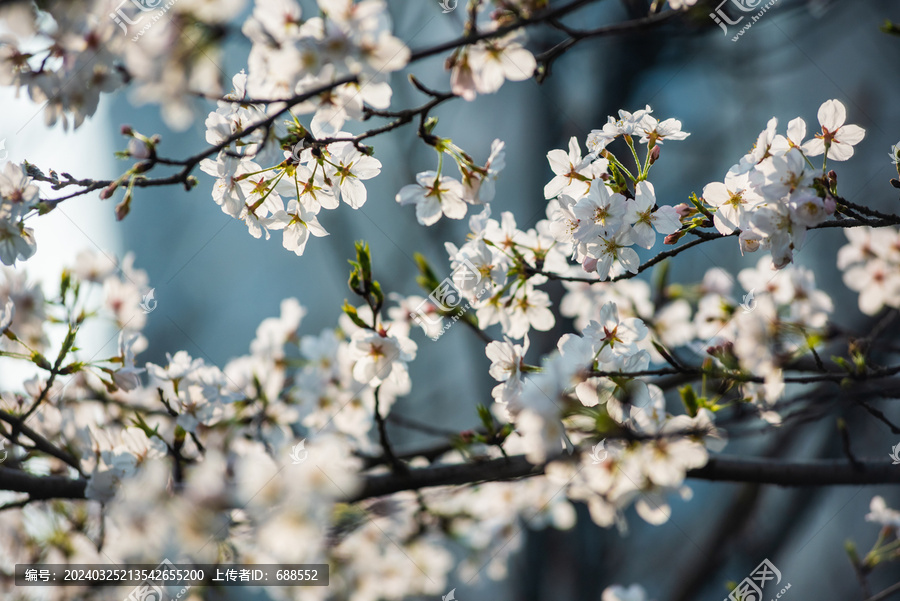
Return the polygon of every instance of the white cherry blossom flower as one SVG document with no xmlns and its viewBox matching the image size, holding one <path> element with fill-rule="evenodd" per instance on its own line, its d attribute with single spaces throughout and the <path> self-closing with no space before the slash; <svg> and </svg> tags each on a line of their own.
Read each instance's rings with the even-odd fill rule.
<svg viewBox="0 0 900 601">
<path fill-rule="evenodd" d="M 360 152 L 349 142 L 340 142 L 329 146 L 328 172 L 327 177 L 333 181 L 335 197 L 342 200 L 356 210 L 364 204 L 367 198 L 366 188 L 362 181 L 373 178 L 381 172 L 381 162 Z"/>
<path fill-rule="evenodd" d="M 625 204 L 624 222 L 632 226 L 632 235 L 636 244 L 648 249 L 654 246 L 656 238 L 656 232 L 666 235 L 674 233 L 682 227 L 680 217 L 674 207 L 666 205 L 656 209 L 656 198 L 653 185 L 646 181 L 640 181 L 636 187 L 636 194 L 634 199 L 628 199 Z"/>
<path fill-rule="evenodd" d="M 601 237 L 598 242 L 588 244 L 587 251 L 588 256 L 597 259 L 594 269 L 601 280 L 608 279 L 614 260 L 617 260 L 628 272 L 637 273 L 641 262 L 636 252 L 629 247 L 634 243 L 630 228 L 625 227 L 613 236 Z"/>
<path fill-rule="evenodd" d="M 279 221 L 278 229 L 283 229 L 282 235 L 284 248 L 292 251 L 299 256 L 303 254 L 310 235 L 317 237 L 322 237 L 330 235 L 318 221 L 317 217 L 302 204 L 296 200 L 291 200 L 283 215 L 279 214 L 273 217 Z"/>
<path fill-rule="evenodd" d="M 544 291 L 527 286 L 525 290 L 516 294 L 511 303 L 511 307 L 508 313 L 508 325 L 503 329 L 510 338 L 519 339 L 524 337 L 531 328 L 540 331 L 549 331 L 555 323 L 553 312 L 549 309 L 551 302 L 548 294 Z"/>
<path fill-rule="evenodd" d="M 375 386 L 379 385 L 397 372 L 405 372 L 405 364 L 415 358 L 417 346 L 411 339 L 361 329 L 354 333 L 351 342 L 351 358 L 354 362 L 353 369 L 353 376 L 358 382 Z"/>
<path fill-rule="evenodd" d="M 893 529 L 896 531 L 900 529 L 900 512 L 888 507 L 883 497 L 879 496 L 874 496 L 870 503 L 870 513 L 865 516 L 865 521 L 874 522 Z"/>
<path fill-rule="evenodd" d="M 647 601 L 647 597 L 645 591 L 640 585 L 635 584 L 627 587 L 616 585 L 605 588 L 602 594 L 601 601 Z M 674 9 L 678 9 L 695 4 L 697 0 L 669 0 L 670 6 Z"/>
<path fill-rule="evenodd" d="M 475 93 L 490 94 L 500 89 L 505 81 L 521 81 L 531 78 L 537 65 L 533 55 L 519 43 L 517 34 L 511 34 L 503 37 L 478 42 L 462 53 L 462 57 L 457 57 L 451 76 L 453 92 L 468 100 L 474 99 Z"/>
<path fill-rule="evenodd" d="M 812 139 L 803 144 L 803 150 L 808 156 L 813 157 L 825 154 L 827 147 L 827 158 L 836 161 L 846 161 L 854 155 L 854 146 L 860 143 L 865 137 L 865 130 L 859 126 L 852 124 L 846 124 L 847 115 L 845 105 L 838 100 L 829 100 L 822 104 L 818 112 L 818 118 L 822 131 Z"/>
<path fill-rule="evenodd" d="M 605 158 L 597 161 L 590 155 L 583 157 L 577 138 L 573 136 L 569 141 L 568 153 L 559 149 L 551 150 L 547 155 L 548 162 L 555 176 L 544 188 L 544 194 L 547 199 L 554 198 L 563 193 L 578 199 L 588 193 L 593 179 L 605 171 L 607 164 Z"/>
<path fill-rule="evenodd" d="M 529 346 L 529 338 L 525 336 L 523 345 L 514 344 L 508 337 L 503 341 L 492 341 L 485 349 L 486 356 L 491 360 L 491 366 L 489 372 L 492 378 L 501 383 L 493 388 L 492 397 L 499 403 L 508 403 L 516 399 L 521 394 L 523 377 L 521 369 L 524 364 L 524 358 Z"/>
<path fill-rule="evenodd" d="M 716 208 L 714 215 L 714 225 L 720 233 L 727 235 L 746 222 L 744 217 L 763 200 L 752 188 L 749 176 L 745 173 L 729 172 L 724 183 L 718 182 L 711 183 L 703 188 L 703 199 L 711 206 Z"/>
<path fill-rule="evenodd" d="M 575 238 L 582 243 L 589 243 L 596 242 L 599 237 L 609 238 L 619 231 L 624 222 L 627 206 L 625 197 L 618 193 L 612 193 L 607 185 L 601 179 L 596 179 L 591 183 L 589 192 L 574 204 L 573 214 L 580 224 L 574 234 Z"/>
<path fill-rule="evenodd" d="M 442 176 L 433 171 L 427 171 L 418 174 L 416 178 L 417 182 L 403 187 L 396 196 L 396 201 L 402 205 L 414 204 L 416 208 L 416 216 L 421 225 L 432 225 L 438 221 L 442 215 L 452 219 L 461 219 L 466 215 L 467 206 L 463 199 L 464 191 L 461 182 L 446 176 Z"/>
</svg>

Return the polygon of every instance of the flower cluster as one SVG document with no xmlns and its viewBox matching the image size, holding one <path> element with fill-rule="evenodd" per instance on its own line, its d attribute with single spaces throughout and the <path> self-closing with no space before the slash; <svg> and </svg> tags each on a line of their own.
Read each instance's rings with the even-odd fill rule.
<svg viewBox="0 0 900 601">
<path fill-rule="evenodd" d="M 570 140 L 568 152 L 556 149 L 548 153 L 548 160 L 555 176 L 544 188 L 545 198 L 552 199 L 548 206 L 549 229 L 555 241 L 577 260 L 587 272 L 596 272 L 600 280 L 625 272 L 638 273 L 639 258 L 634 245 L 649 249 L 655 245 L 658 232 L 667 236 L 681 229 L 681 217 L 673 206 L 658 206 L 654 186 L 647 179 L 651 167 L 658 158 L 665 140 L 683 140 L 689 135 L 681 130 L 681 123 L 673 118 L 660 122 L 652 116 L 652 109 L 648 106 L 642 110 L 632 113 L 620 111 L 618 119 L 611 117 L 602 129 L 592 131 L 587 139 L 588 154 L 584 157 L 576 137 Z M 634 160 L 633 173 L 606 147 L 619 137 L 624 138 Z M 635 136 L 646 148 L 645 160 L 640 161 L 634 143 Z"/>
<path fill-rule="evenodd" d="M 837 266 L 843 273 L 843 281 L 847 287 L 859 293 L 858 301 L 860 310 L 867 315 L 875 315 L 885 306 L 900 308 L 900 232 L 895 228 L 878 228 L 861 227 L 848 229 L 844 232 L 849 242 L 838 251 Z"/>
<path fill-rule="evenodd" d="M 358 3 L 351 0 L 318 0 L 319 15 L 303 20 L 301 5 L 294 0 L 256 0 L 251 18 L 244 25 L 242 30 L 252 43 L 248 64 L 249 68 L 248 91 L 254 98 L 289 99 L 295 95 L 306 94 L 349 75 L 355 76 L 356 81 L 310 97 L 307 102 L 293 107 L 299 114 L 316 113 L 312 127 L 331 133 L 338 131 L 346 118 L 361 118 L 363 103 L 379 108 L 386 108 L 390 102 L 391 90 L 388 80 L 389 74 L 405 66 L 409 58 L 409 49 L 391 33 L 391 21 L 384 0 L 366 0 Z"/>
<path fill-rule="evenodd" d="M 669 286 L 656 295 L 647 283 L 639 280 L 625 280 L 601 287 L 584 283 L 566 283 L 567 291 L 560 306 L 560 314 L 574 319 L 577 328 L 584 328 L 600 317 L 603 304 L 615 302 L 621 315 L 642 319 L 651 334 L 637 343 L 649 355 L 650 363 L 659 365 L 667 362 L 654 343 L 670 350 L 684 349 L 691 353 L 715 359 L 717 365 L 738 374 L 755 374 L 763 379 L 765 383 L 747 381 L 740 385 L 743 396 L 758 403 L 766 419 L 776 422 L 781 419 L 769 407 L 784 394 L 783 369 L 790 361 L 810 352 L 821 337 L 833 308 L 831 298 L 817 287 L 813 273 L 808 269 L 793 265 L 781 270 L 775 270 L 771 257 L 760 258 L 756 267 L 742 269 L 736 278 L 744 293 L 736 292 L 734 277 L 720 268 L 709 269 L 700 284 Z"/>
<path fill-rule="evenodd" d="M 550 462 L 547 468 L 548 478 L 565 489 L 569 498 L 586 502 L 596 523 L 603 526 L 623 523 L 622 510 L 635 502 L 640 516 L 652 523 L 665 523 L 669 512 L 663 494 L 680 488 L 687 470 L 704 465 L 707 457 L 706 448 L 721 449 L 723 434 L 714 428 L 712 411 L 704 409 L 692 417 L 685 415 L 674 417 L 665 412 L 663 391 L 656 386 L 624 374 L 645 370 L 650 362 L 650 353 L 639 346 L 648 335 L 648 327 L 638 318 L 620 318 L 616 304 L 609 302 L 601 308 L 598 320 L 592 320 L 580 335 L 566 334 L 558 342 L 558 352 L 546 358 L 537 375 L 525 375 L 538 369 L 524 364 L 525 347 L 506 342 L 492 342 L 485 351 L 492 361 L 491 375 L 502 383 L 494 389 L 495 415 L 502 420 L 512 420 L 520 437 L 514 444 L 535 464 Z M 580 448 L 595 435 L 595 414 L 607 416 L 623 427 L 649 438 L 680 432 L 707 433 L 696 440 L 689 437 L 676 440 L 608 444 L 601 460 L 594 454 L 582 452 L 576 462 L 563 458 L 564 449 L 573 444 Z"/>
<path fill-rule="evenodd" d="M 283 246 L 299 255 L 303 254 L 310 235 L 320 237 L 329 235 L 319 222 L 317 216 L 321 209 L 336 209 L 341 201 L 357 210 L 367 201 L 367 192 L 363 181 L 380 174 L 381 162 L 358 150 L 351 140 L 338 141 L 323 147 L 301 148 L 300 143 L 283 151 L 284 140 L 254 138 L 254 144 L 243 144 L 244 155 L 237 155 L 235 143 L 223 149 L 216 159 L 203 159 L 200 169 L 216 178 L 212 196 L 226 214 L 245 222 L 251 235 L 257 238 L 270 236 L 270 230 L 282 230 Z M 234 79 L 236 91 L 207 118 L 207 140 L 213 144 L 223 143 L 251 123 L 265 118 L 264 107 L 232 101 L 242 98 L 246 89 L 247 75 L 240 73 Z M 300 130 L 285 126 L 286 140 Z M 350 135 L 338 131 L 337 138 Z"/>
<path fill-rule="evenodd" d="M 453 93 L 469 101 L 474 100 L 477 94 L 491 94 L 500 89 L 505 81 L 522 81 L 531 78 L 537 66 L 534 55 L 522 45 L 523 34 L 519 31 L 504 36 L 480 41 L 475 44 L 457 50 L 446 61 L 447 67 L 451 69 L 451 88 Z M 494 20 L 487 30 L 496 29 L 500 24 Z"/>
<path fill-rule="evenodd" d="M 17 259 L 24 261 L 31 257 L 36 251 L 36 244 L 32 229 L 24 226 L 25 217 L 37 208 L 37 204 L 40 200 L 38 187 L 28 175 L 24 165 L 7 162 L 0 172 L 0 261 L 5 265 L 13 265 Z"/>
<path fill-rule="evenodd" d="M 439 139 L 433 144 L 439 155 L 437 171 L 431 170 L 419 173 L 416 177 L 416 184 L 405 185 L 394 198 L 402 205 L 414 205 L 418 222 L 423 225 L 429 226 L 439 221 L 442 216 L 452 219 L 462 219 L 467 215 L 468 205 L 488 205 L 495 195 L 495 183 L 505 165 L 504 142 L 494 139 L 489 157 L 483 166 L 477 165 L 468 154 L 449 140 Z M 460 175 L 460 180 L 442 174 L 443 159 L 445 155 L 451 157 L 457 165 Z"/>
<path fill-rule="evenodd" d="M 553 248 L 553 240 L 542 226 L 523 231 L 518 228 L 513 213 L 503 212 L 500 221 L 490 218 L 490 208 L 486 207 L 480 214 L 470 218 L 469 224 L 472 232 L 465 244 L 459 248 L 449 242 L 445 244 L 453 271 L 453 283 L 460 294 L 476 312 L 478 324 L 483 329 L 498 323 L 505 335 L 513 339 L 522 339 L 531 330 L 548 331 L 555 323 L 549 295 L 536 286 L 547 282 L 547 278 L 539 275 L 533 277 L 516 268 L 523 263 L 532 264 L 542 263 L 552 268 L 565 268 L 566 258 Z"/>
<path fill-rule="evenodd" d="M 362 120 L 364 106 L 382 109 L 389 107 L 392 91 L 388 81 L 390 73 L 405 66 L 410 50 L 392 34 L 386 3 L 379 0 L 318 2 L 321 15 L 304 20 L 300 4 L 292 0 L 259 0 L 242 31 L 252 42 L 247 71 L 234 76 L 234 91 L 221 100 L 206 121 L 208 143 L 222 147 L 216 159 L 204 159 L 200 169 L 216 178 L 213 197 L 226 214 L 244 221 L 253 237 L 269 236 L 270 230 L 282 230 L 283 246 L 301 256 L 310 236 L 327 236 L 317 217 L 321 209 L 336 209 L 341 201 L 357 210 L 368 200 L 364 181 L 379 175 L 382 164 L 350 134 L 341 130 L 348 120 Z M 282 99 L 286 102 L 251 103 L 251 99 Z M 313 114 L 308 126 L 303 126 L 297 116 Z M 276 119 L 287 108 L 289 120 Z M 353 81 L 335 86 L 343 78 Z M 332 143 L 318 142 L 327 137 Z"/>
<path fill-rule="evenodd" d="M 839 100 L 829 100 L 821 105 L 817 116 L 822 131 L 806 141 L 807 123 L 799 116 L 788 124 L 786 135 L 777 133 L 777 119 L 771 119 L 752 150 L 730 169 L 724 181 L 711 183 L 704 188 L 702 199 L 713 212 L 713 221 L 720 234 L 729 235 L 739 230 L 741 252 L 754 252 L 762 248 L 770 250 L 776 267 L 782 268 L 793 260 L 793 253 L 802 247 L 808 229 L 818 226 L 835 212 L 837 175 L 826 172 L 828 160 L 845 161 L 854 155 L 854 146 L 864 138 L 865 132 L 861 127 L 846 123 L 846 108 Z M 822 169 L 817 169 L 809 159 L 825 155 Z"/>
<path fill-rule="evenodd" d="M 16 3 L 2 9 L 4 21 L 12 30 L 0 43 L 0 84 L 27 89 L 30 99 L 44 106 L 45 122 L 50 126 L 60 121 L 64 127 L 78 127 L 97 110 L 100 95 L 113 92 L 132 81 L 134 101 L 140 104 L 151 102 L 160 104 L 164 118 L 171 127 L 185 129 L 193 119 L 192 95 L 198 91 L 215 94 L 220 90 L 218 64 L 220 60 L 221 26 L 243 11 L 245 0 L 229 0 L 213 3 L 203 0 L 181 0 L 163 5 L 161 0 L 121 2 L 113 0 L 48 1 L 39 7 Z"/>
</svg>

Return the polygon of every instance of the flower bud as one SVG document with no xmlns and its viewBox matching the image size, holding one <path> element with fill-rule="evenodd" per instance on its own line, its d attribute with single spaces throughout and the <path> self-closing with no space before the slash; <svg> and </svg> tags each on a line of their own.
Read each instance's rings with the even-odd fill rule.
<svg viewBox="0 0 900 601">
<path fill-rule="evenodd" d="M 660 148 L 662 147 L 658 146 L 654 146 L 650 153 L 650 165 L 652 165 L 659 159 L 660 155 Z"/>
<path fill-rule="evenodd" d="M 133 136 L 134 132 L 131 126 L 129 125 L 123 125 L 120 127 L 120 131 L 121 135 L 126 136 Z"/>
<path fill-rule="evenodd" d="M 115 181 L 111 183 L 100 192 L 100 199 L 103 200 L 109 199 L 114 193 L 118 187 L 118 183 L 119 182 Z"/>
<path fill-rule="evenodd" d="M 126 194 L 122 201 L 115 207 L 115 213 L 117 221 L 121 221 L 129 214 L 130 210 L 130 204 L 132 197 L 129 190 Z"/>
<path fill-rule="evenodd" d="M 681 203 L 674 206 L 674 208 L 679 216 L 679 217 L 683 218 L 692 216 L 696 212 L 694 208 L 690 205 L 686 203 Z"/>
<path fill-rule="evenodd" d="M 671 234 L 667 235 L 664 240 L 664 245 L 674 245 L 683 237 L 685 233 L 681 231 Z"/>
</svg>

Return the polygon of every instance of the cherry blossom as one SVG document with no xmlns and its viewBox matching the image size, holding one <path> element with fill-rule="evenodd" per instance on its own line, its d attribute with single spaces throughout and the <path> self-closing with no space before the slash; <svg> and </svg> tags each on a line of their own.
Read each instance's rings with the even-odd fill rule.
<svg viewBox="0 0 900 601">
<path fill-rule="evenodd" d="M 729 172 L 724 183 L 714 182 L 707 185 L 703 190 L 703 199 L 717 210 L 714 215 L 715 227 L 720 233 L 728 235 L 743 224 L 747 223 L 745 216 L 748 212 L 762 202 L 762 198 L 751 188 L 748 174 L 742 173 Z"/>
<path fill-rule="evenodd" d="M 845 105 L 838 100 L 829 100 L 822 104 L 818 112 L 818 118 L 822 131 L 803 145 L 803 151 L 809 156 L 813 157 L 822 155 L 827 152 L 827 158 L 837 161 L 846 161 L 854 155 L 854 146 L 860 143 L 865 137 L 865 130 L 857 125 L 846 124 L 847 117 Z"/>
<path fill-rule="evenodd" d="M 402 205 L 414 204 L 416 208 L 416 217 L 421 225 L 432 225 L 441 219 L 442 215 L 452 219 L 462 219 L 467 211 L 467 206 L 463 199 L 464 191 L 460 182 L 447 176 L 442 176 L 434 171 L 427 171 L 418 174 L 416 178 L 417 183 L 403 187 L 396 196 L 396 201 Z"/>
<path fill-rule="evenodd" d="M 568 152 L 558 149 L 550 151 L 547 155 L 548 161 L 555 176 L 544 188 L 544 196 L 548 199 L 556 197 L 563 193 L 578 199 L 585 195 L 592 186 L 591 182 L 606 170 L 606 160 L 599 160 L 590 155 L 583 157 L 577 138 L 573 136 L 569 141 Z"/>
<path fill-rule="evenodd" d="M 647 601 L 647 597 L 645 591 L 640 585 L 635 584 L 627 587 L 616 585 L 605 588 L 602 594 L 601 601 Z M 669 0 L 672 8 L 677 9 L 683 6 L 690 6 L 694 4 L 696 0 Z"/>
<path fill-rule="evenodd" d="M 355 361 L 353 368 L 353 376 L 357 381 L 365 384 L 372 383 L 376 385 L 392 376 L 401 377 L 405 370 L 405 363 L 414 359 L 416 354 L 417 346 L 412 340 L 370 331 L 360 330 L 355 333 L 351 342 L 351 356 Z"/>
<path fill-rule="evenodd" d="M 530 78 L 535 71 L 536 63 L 533 55 L 521 45 L 519 35 L 511 34 L 506 36 L 479 42 L 455 55 L 448 61 L 451 71 L 451 88 L 454 93 L 469 101 L 474 100 L 477 94 L 490 94 L 498 91 L 505 81 L 522 81 Z"/>
<path fill-rule="evenodd" d="M 626 213 L 629 208 L 623 195 L 616 193 L 611 193 L 607 185 L 601 180 L 597 179 L 591 183 L 590 191 L 575 204 L 573 212 L 580 224 L 575 233 L 575 238 L 585 244 L 595 241 L 599 237 L 610 237 L 620 230 L 625 221 Z"/>
<path fill-rule="evenodd" d="M 630 225 L 632 236 L 636 244 L 648 249 L 654 246 L 656 239 L 656 232 L 666 235 L 671 234 L 679 230 L 681 226 L 681 220 L 673 206 L 663 206 L 656 208 L 657 204 L 653 185 L 649 182 L 644 181 L 637 183 L 636 198 L 627 200 L 625 206 L 624 222 Z"/>
<path fill-rule="evenodd" d="M 618 261 L 624 269 L 632 273 L 637 273 L 640 263 L 638 255 L 633 249 L 629 248 L 634 242 L 633 234 L 629 228 L 622 228 L 614 235 L 606 237 L 601 236 L 597 242 L 593 242 L 587 245 L 587 256 L 598 259 L 594 269 L 602 281 L 608 278 L 614 261 Z"/>
</svg>

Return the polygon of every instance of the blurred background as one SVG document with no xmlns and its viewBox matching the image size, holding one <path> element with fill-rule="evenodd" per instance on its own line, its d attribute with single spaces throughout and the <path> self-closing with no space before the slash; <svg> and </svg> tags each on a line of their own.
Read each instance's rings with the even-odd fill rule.
<svg viewBox="0 0 900 601">
<path fill-rule="evenodd" d="M 544 216 L 543 185 L 552 177 L 545 154 L 575 136 L 581 141 L 620 109 L 632 111 L 651 105 L 657 118 L 679 118 L 692 137 L 666 146 L 652 176 L 661 203 L 676 204 L 718 179 L 750 148 L 772 115 L 782 125 L 801 115 L 813 129 L 819 104 L 834 97 L 846 103 L 850 122 L 866 127 L 867 136 L 851 162 L 838 167 L 842 196 L 873 208 L 896 211 L 897 194 L 887 181 L 897 175 L 887 155 L 900 138 L 900 39 L 878 31 L 885 19 L 900 20 L 897 0 L 780 0 L 735 43 L 707 18 L 712 7 L 700 5 L 690 21 L 648 32 L 584 41 L 561 57 L 546 82 L 508 83 L 495 95 L 441 105 L 437 133 L 450 138 L 482 162 L 494 137 L 507 143 L 507 167 L 499 180 L 492 215 L 511 210 L 523 230 Z M 429 229 L 418 225 L 412 208 L 398 206 L 393 196 L 420 171 L 435 168 L 435 155 L 408 127 L 373 141 L 384 171 L 368 183 L 369 199 L 363 209 L 332 211 L 319 216 L 331 237 L 311 240 L 302 258 L 282 248 L 279 235 L 268 241 L 252 239 L 243 224 L 226 216 L 210 197 L 212 178 L 200 173 L 200 184 L 191 194 L 177 188 L 139 190 L 128 219 L 115 223 L 112 200 L 100 202 L 95 195 L 69 202 L 36 225 L 38 253 L 26 266 L 35 277 L 54 273 L 84 247 L 136 253 L 136 266 L 147 271 L 159 302 L 145 329 L 151 347 L 140 359 L 159 363 L 180 348 L 219 366 L 245 352 L 261 319 L 278 314 L 281 299 L 294 295 L 309 310 L 302 331 L 313 334 L 335 323 L 348 292 L 346 278 L 354 240 L 365 239 L 371 244 L 376 274 L 385 290 L 418 295 L 413 254 L 421 251 L 441 275 L 450 273 L 443 242 L 463 243 L 468 224 L 443 220 Z M 865 551 L 877 536 L 877 526 L 863 521 L 873 494 L 883 494 L 892 507 L 900 504 L 897 490 L 850 486 L 825 489 L 794 489 L 689 481 L 695 497 L 689 502 L 674 500 L 672 520 L 660 527 L 648 526 L 630 511 L 628 535 L 595 527 L 581 507 L 577 527 L 567 532 L 528 530 L 522 550 L 513 556 L 509 578 L 499 584 L 484 580 L 457 587 L 457 599 L 599 601 L 602 590 L 613 583 L 641 583 L 656 601 L 716 601 L 727 597 L 726 581 L 740 581 L 768 557 L 792 586 L 791 599 L 859 599 L 860 591 L 842 545 L 850 537 Z M 132 107 L 125 96 L 104 97 L 97 115 L 76 132 L 46 131 L 38 106 L 3 90 L 0 135 L 11 158 L 83 177 L 110 178 L 124 168 L 112 155 L 126 143 L 117 133 L 121 124 L 162 136 L 161 154 L 185 157 L 205 148 L 203 114 L 186 133 L 167 130 L 155 106 Z M 393 413 L 459 431 L 476 426 L 475 404 L 489 402 L 491 386 L 482 344 L 465 328 L 455 327 L 435 343 L 420 336 L 411 394 L 396 403 Z M 794 424 L 766 437 L 731 441 L 725 452 L 736 455 L 805 458 L 842 456 L 833 416 L 811 424 Z M 864 330 L 866 322 L 835 266 L 835 253 L 846 241 L 840 229 L 812 231 L 795 261 L 815 270 L 819 285 L 833 297 L 841 326 Z M 459 35 L 464 11 L 442 14 L 437 1 L 390 1 L 397 35 L 414 50 Z M 689 250 L 673 266 L 672 281 L 699 281 L 708 268 L 719 266 L 733 274 L 757 263 L 758 256 L 741 257 L 736 243 L 724 241 Z M 857 457 L 883 457 L 900 438 L 857 408 L 844 411 Z M 619 22 L 648 9 L 641 0 L 606 0 L 580 10 L 570 24 L 584 28 Z M 442 57 L 434 57 L 409 68 L 432 89 L 450 88 Z M 249 44 L 235 39 L 220 67 L 229 90 L 231 75 L 245 67 Z M 435 443 L 436 439 L 390 425 L 391 436 L 403 451 Z M 394 83 L 393 108 L 418 105 L 423 98 L 398 73 Z M 548 351 L 571 325 L 562 318 L 553 333 L 532 333 L 532 357 Z M 559 32 L 532 29 L 528 43 L 535 53 L 561 40 Z M 871 578 L 873 591 L 883 589 L 898 579 L 889 566 Z M 555 303 L 561 298 L 562 286 L 552 287 Z"/>
</svg>

